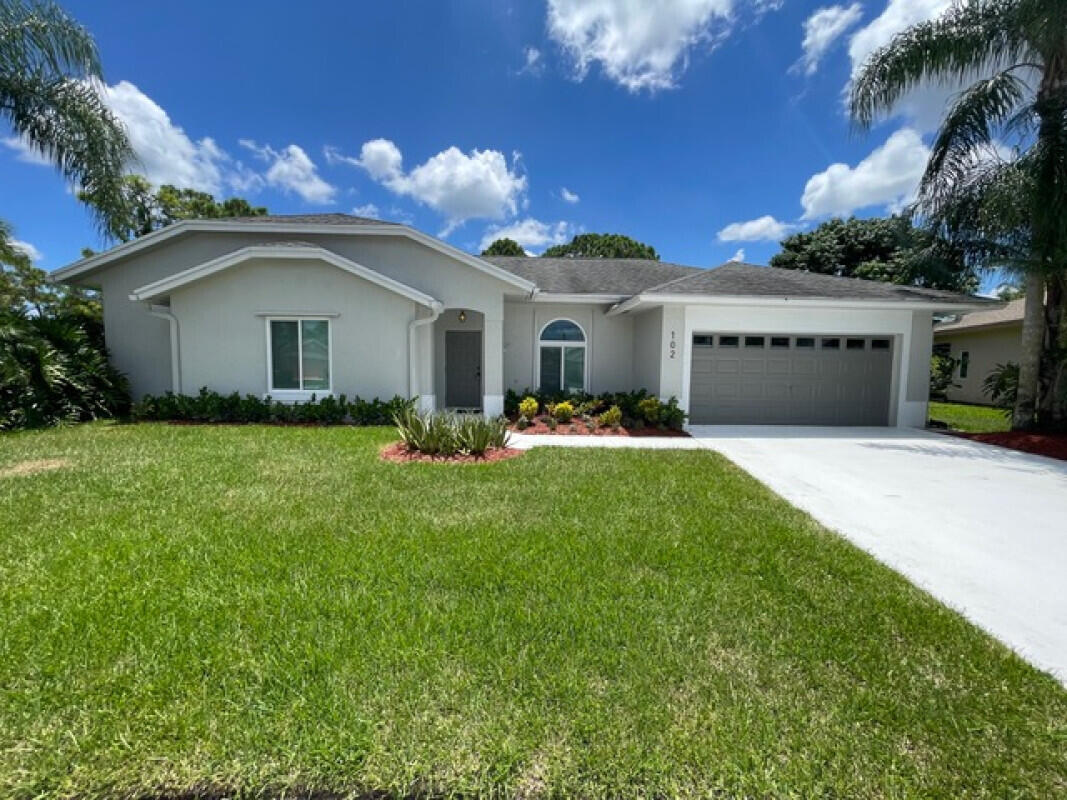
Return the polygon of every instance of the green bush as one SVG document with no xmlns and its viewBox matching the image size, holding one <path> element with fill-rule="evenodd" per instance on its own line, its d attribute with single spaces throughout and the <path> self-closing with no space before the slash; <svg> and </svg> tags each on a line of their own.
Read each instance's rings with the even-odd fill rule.
<svg viewBox="0 0 1067 800">
<path fill-rule="evenodd" d="M 653 425 L 659 421 L 660 401 L 655 397 L 650 397 L 643 398 L 638 404 L 638 416 L 646 422 Z"/>
<path fill-rule="evenodd" d="M 617 405 L 613 405 L 599 416 L 599 422 L 601 426 L 617 429 L 621 424 L 623 415 L 621 408 Z"/>
<path fill-rule="evenodd" d="M 545 420 L 547 426 L 550 430 L 555 431 L 558 425 L 557 419 L 553 416 L 548 416 Z"/>
<path fill-rule="evenodd" d="M 98 336 L 94 336 L 89 321 L 77 315 L 53 317 L 30 316 L 22 313 L 5 313 L 0 316 L 0 430 L 42 427 L 105 418 L 126 416 L 130 406 L 126 378 L 111 366 Z"/>
<path fill-rule="evenodd" d="M 508 439 L 507 424 L 505 418 L 489 418 L 472 415 L 458 415 L 447 413 L 420 413 L 409 407 L 394 415 L 394 421 L 401 439 L 408 449 L 429 455 L 450 456 L 458 454 L 483 455 L 490 449 L 506 447 Z"/>
<path fill-rule="evenodd" d="M 529 420 L 534 419 L 538 412 L 540 405 L 536 397 L 527 396 L 519 403 L 518 410 L 519 414 Z"/>
<path fill-rule="evenodd" d="M 196 396 L 178 395 L 169 392 L 159 396 L 147 395 L 132 407 L 132 417 L 139 421 L 181 421 L 223 423 L 292 423 L 328 425 L 351 424 L 364 426 L 389 424 L 397 413 L 413 408 L 414 402 L 397 396 L 387 401 L 376 398 L 368 401 L 357 398 L 349 402 L 345 395 L 324 397 L 320 400 L 313 395 L 309 402 L 288 404 L 267 397 L 263 398 L 250 394 L 242 396 L 238 393 L 222 395 L 204 387 Z"/>
<path fill-rule="evenodd" d="M 575 413 L 574 405 L 570 402 L 565 400 L 554 405 L 552 409 L 552 416 L 559 422 L 566 423 L 571 421 Z"/>
<path fill-rule="evenodd" d="M 934 353 L 931 357 L 930 379 L 930 399 L 945 400 L 948 388 L 959 387 L 953 381 L 954 372 L 958 362 L 950 356 L 938 353 Z"/>
<path fill-rule="evenodd" d="M 1018 391 L 1019 375 L 1019 365 L 1012 362 L 997 364 L 984 380 L 982 386 L 982 390 L 994 405 L 1010 414 L 1015 405 Z"/>
</svg>

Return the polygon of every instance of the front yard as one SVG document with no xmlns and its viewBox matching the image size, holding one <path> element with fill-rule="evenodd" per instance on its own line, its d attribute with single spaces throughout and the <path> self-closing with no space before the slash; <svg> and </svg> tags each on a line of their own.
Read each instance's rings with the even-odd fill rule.
<svg viewBox="0 0 1067 800">
<path fill-rule="evenodd" d="M 383 464 L 377 450 L 395 437 L 389 429 L 144 426 L 97 425 L 0 437 L 0 797 L 62 797 L 225 789 L 247 794 L 291 788 L 343 791 L 584 796 L 818 796 L 859 797 L 1058 796 L 1067 791 L 1067 692 L 977 630 L 711 452 L 540 448 L 510 462 L 476 465 Z"/>
<path fill-rule="evenodd" d="M 972 433 L 1003 432 L 1010 430 L 1010 416 L 999 408 L 958 403 L 931 401 L 929 405 L 929 420 L 943 423 L 951 430 Z"/>
</svg>

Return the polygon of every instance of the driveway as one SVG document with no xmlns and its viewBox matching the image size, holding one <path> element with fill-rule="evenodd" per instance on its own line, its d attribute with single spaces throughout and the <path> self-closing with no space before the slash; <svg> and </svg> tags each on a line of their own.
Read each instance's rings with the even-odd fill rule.
<svg viewBox="0 0 1067 800">
<path fill-rule="evenodd" d="M 1021 656 L 1067 683 L 1067 463 L 924 431 L 877 428 L 811 428 L 723 426 L 694 426 L 690 432 L 705 446 L 720 452 L 785 498 L 903 575 L 1017 651 Z"/>
</svg>

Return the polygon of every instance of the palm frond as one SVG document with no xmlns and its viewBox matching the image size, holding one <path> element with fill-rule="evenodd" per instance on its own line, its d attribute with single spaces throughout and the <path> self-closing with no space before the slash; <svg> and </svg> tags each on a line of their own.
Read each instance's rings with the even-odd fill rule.
<svg viewBox="0 0 1067 800">
<path fill-rule="evenodd" d="M 25 2 L 21 0 L 5 0 L 0 6 L 0 72 L 10 74 L 21 72 L 44 72 L 53 76 L 101 78 L 101 67 L 98 51 L 90 33 L 54 2 Z"/>
<path fill-rule="evenodd" d="M 869 57 L 851 86 L 849 103 L 852 120 L 862 127 L 871 126 L 878 114 L 888 111 L 908 92 L 925 83 L 959 83 L 994 65 L 1004 67 L 1040 57 L 1032 51 L 1026 22 L 1031 18 L 1019 12 L 1015 3 L 1002 0 L 973 0 L 956 4 L 939 18 L 913 26 L 896 35 L 890 43 L 876 51 Z"/>
</svg>

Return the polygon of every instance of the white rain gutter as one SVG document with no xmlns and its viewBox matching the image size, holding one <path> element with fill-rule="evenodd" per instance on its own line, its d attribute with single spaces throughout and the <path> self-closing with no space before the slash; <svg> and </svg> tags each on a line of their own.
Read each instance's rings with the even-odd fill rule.
<svg viewBox="0 0 1067 800">
<path fill-rule="evenodd" d="M 408 398 L 414 397 L 414 391 L 418 381 L 418 371 L 416 337 L 417 329 L 435 322 L 442 312 L 444 307 L 440 301 L 432 301 L 430 316 L 420 318 L 416 316 L 409 322 L 408 333 L 409 355 Z"/>
<path fill-rule="evenodd" d="M 179 331 L 179 322 L 170 310 L 169 306 L 150 304 L 148 308 L 151 315 L 168 320 L 170 327 L 171 361 L 172 385 L 173 394 L 181 394 L 181 373 Z"/>
</svg>

